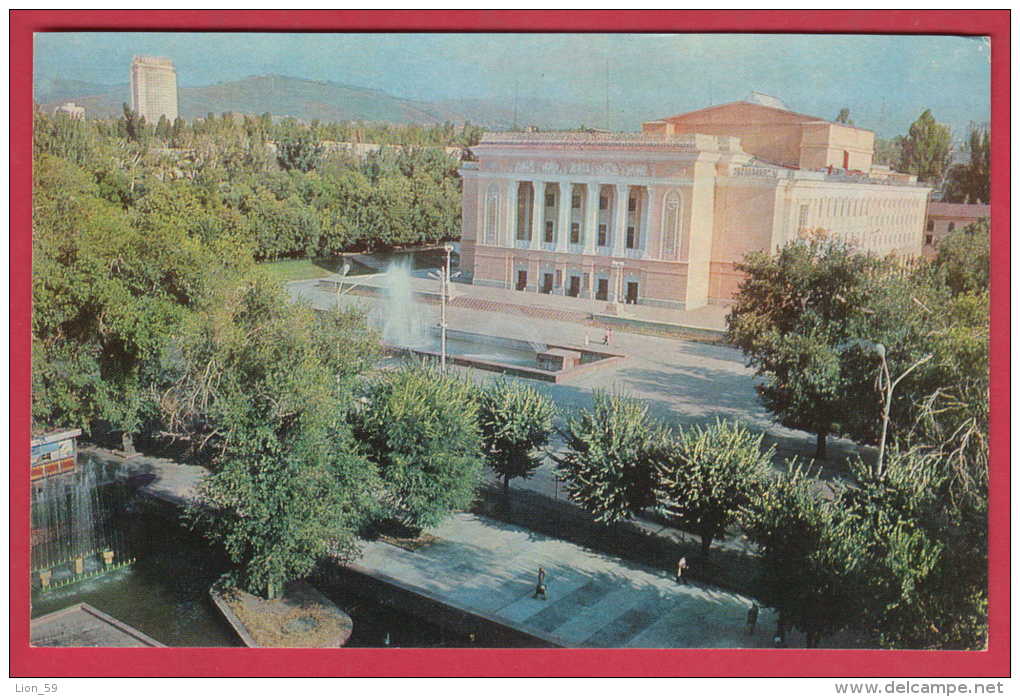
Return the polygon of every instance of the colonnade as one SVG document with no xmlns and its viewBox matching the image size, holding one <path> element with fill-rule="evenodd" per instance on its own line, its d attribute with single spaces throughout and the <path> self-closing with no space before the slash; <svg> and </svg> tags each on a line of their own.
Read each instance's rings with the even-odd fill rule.
<svg viewBox="0 0 1020 697">
<path fill-rule="evenodd" d="M 642 258 L 647 248 L 649 226 L 648 217 L 650 198 L 646 187 L 626 184 L 603 184 L 596 182 L 576 182 L 530 179 L 508 181 L 505 189 L 506 213 L 497 245 L 509 247 L 601 256 Z"/>
</svg>

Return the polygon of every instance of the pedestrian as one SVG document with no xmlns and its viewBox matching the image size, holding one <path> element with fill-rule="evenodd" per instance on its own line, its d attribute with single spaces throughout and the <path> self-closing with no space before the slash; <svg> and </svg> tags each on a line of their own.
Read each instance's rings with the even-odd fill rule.
<svg viewBox="0 0 1020 697">
<path fill-rule="evenodd" d="M 545 582 L 544 584 L 546 573 L 543 567 L 539 567 L 538 574 L 538 580 L 534 595 L 532 597 L 536 599 L 540 597 L 544 600 L 547 600 Z"/>
<path fill-rule="evenodd" d="M 747 626 L 749 635 L 753 635 L 754 633 L 759 613 L 759 608 L 755 602 L 752 603 L 747 613 Z"/>
<path fill-rule="evenodd" d="M 605 345 L 609 345 L 610 339 L 610 329 L 607 328 L 604 333 L 603 338 L 603 344 Z"/>
<path fill-rule="evenodd" d="M 688 564 L 685 557 L 683 557 L 678 561 L 675 580 L 678 584 L 682 582 L 685 586 L 689 584 L 686 574 Z"/>
<path fill-rule="evenodd" d="M 611 344 L 613 340 L 613 332 L 614 334 L 612 327 L 607 330 L 608 337 L 607 344 Z"/>
</svg>

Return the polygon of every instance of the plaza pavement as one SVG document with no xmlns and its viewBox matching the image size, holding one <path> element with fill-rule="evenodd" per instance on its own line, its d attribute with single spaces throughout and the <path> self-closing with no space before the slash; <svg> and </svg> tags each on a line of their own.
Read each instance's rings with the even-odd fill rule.
<svg viewBox="0 0 1020 697">
<path fill-rule="evenodd" d="M 815 446 L 814 435 L 776 425 L 757 397 L 754 371 L 745 365 L 742 353 L 732 346 L 631 333 L 616 329 L 610 350 L 628 355 L 624 361 L 569 378 L 558 384 L 533 381 L 532 386 L 550 396 L 561 413 L 556 425 L 562 426 L 570 412 L 591 406 L 592 390 L 601 389 L 620 392 L 644 401 L 652 417 L 674 426 L 711 423 L 717 418 L 738 420 L 767 434 L 767 441 L 777 446 L 777 464 L 790 457 L 811 461 Z M 503 311 L 487 311 L 453 305 L 446 310 L 450 329 L 504 336 L 533 342 L 584 345 L 586 336 L 594 345 L 602 341 L 603 330 L 582 323 L 530 316 L 503 305 Z M 845 457 L 858 453 L 858 446 L 848 440 L 829 438 L 829 459 L 815 463 L 823 479 L 842 474 Z M 300 281 L 287 284 L 291 295 L 321 309 L 337 306 L 337 294 L 319 287 L 316 281 Z M 489 298 L 496 292 L 530 302 L 576 301 L 570 298 L 454 284 L 454 293 Z M 528 481 L 515 480 L 514 485 L 553 496 L 562 496 L 552 465 L 547 463 Z M 340 297 L 340 303 L 360 307 L 374 324 L 382 326 L 384 302 L 379 298 L 347 294 Z M 421 301 L 415 304 L 427 323 L 439 324 L 440 307 Z M 438 292 L 438 282 L 420 276 L 414 280 L 417 289 Z M 491 373 L 459 366 L 458 370 L 480 381 L 494 378 Z M 714 306 L 711 310 L 718 315 L 723 309 Z"/>
<path fill-rule="evenodd" d="M 440 539 L 414 552 L 380 541 L 365 543 L 362 557 L 352 566 L 356 571 L 388 581 L 396 579 L 403 588 L 520 630 L 563 647 L 612 648 L 769 648 L 776 621 L 773 611 L 762 607 L 754 635 L 747 634 L 746 619 L 751 599 L 696 582 L 682 586 L 664 572 L 625 561 L 525 529 L 467 513 L 460 512 L 429 532 Z M 539 566 L 546 570 L 547 600 L 533 598 Z"/>
</svg>

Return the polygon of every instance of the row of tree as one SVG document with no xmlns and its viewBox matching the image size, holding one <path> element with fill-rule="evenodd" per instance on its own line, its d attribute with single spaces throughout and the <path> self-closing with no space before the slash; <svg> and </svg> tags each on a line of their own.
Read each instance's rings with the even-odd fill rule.
<svg viewBox="0 0 1020 697">
<path fill-rule="evenodd" d="M 259 135 L 249 135 L 242 123 L 225 119 L 220 130 L 210 134 L 185 131 L 181 136 L 182 148 L 171 148 L 131 137 L 133 118 L 122 118 L 123 130 L 110 121 L 85 121 L 35 114 L 35 156 L 49 155 L 69 162 L 89 173 L 97 185 L 97 195 L 135 216 L 172 214 L 207 239 L 229 236 L 249 245 L 258 260 L 332 255 L 344 251 L 411 245 L 455 238 L 460 228 L 460 184 L 457 158 L 440 149 L 419 147 L 385 148 L 362 159 L 343 151 L 326 152 L 309 129 L 280 137 L 273 151 Z"/>
</svg>

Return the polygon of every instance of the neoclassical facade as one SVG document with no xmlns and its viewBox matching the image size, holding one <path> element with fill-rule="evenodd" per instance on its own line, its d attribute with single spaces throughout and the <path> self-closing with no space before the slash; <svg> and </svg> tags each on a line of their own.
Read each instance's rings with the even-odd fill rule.
<svg viewBox="0 0 1020 697">
<path fill-rule="evenodd" d="M 900 179 L 831 167 L 815 170 L 770 163 L 744 150 L 739 135 L 689 133 L 658 126 L 661 120 L 641 133 L 489 133 L 472 149 L 478 160 L 462 165 L 463 193 L 462 267 L 472 271 L 474 283 L 518 290 L 687 310 L 731 300 L 741 277 L 734 267 L 749 251 L 777 249 L 787 241 L 820 229 L 865 249 L 884 254 L 915 255 L 921 253 L 928 189 Z M 818 152 L 818 128 L 799 127 L 807 147 Z M 841 129 L 829 129 L 846 138 Z"/>
</svg>

